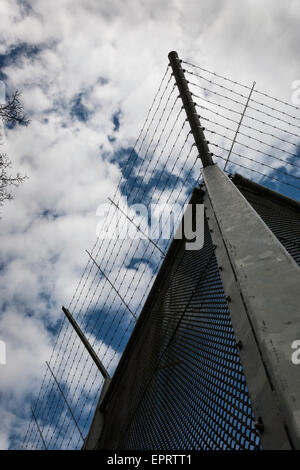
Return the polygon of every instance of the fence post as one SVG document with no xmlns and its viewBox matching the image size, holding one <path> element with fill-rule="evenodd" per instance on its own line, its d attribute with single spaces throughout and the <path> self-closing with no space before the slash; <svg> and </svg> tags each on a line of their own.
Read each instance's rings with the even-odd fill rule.
<svg viewBox="0 0 300 470">
<path fill-rule="evenodd" d="M 234 184 L 218 166 L 214 165 L 202 170 L 208 200 L 207 209 L 211 221 L 215 219 L 215 227 L 211 226 L 213 239 L 218 230 L 220 234 L 219 240 L 214 240 L 216 244 L 216 256 L 218 260 L 225 256 L 230 260 L 221 274 L 226 295 L 230 298 L 229 309 L 236 335 L 238 330 L 242 347 L 240 354 L 244 369 L 250 396 L 255 409 L 259 408 L 263 414 L 264 430 L 262 437 L 263 448 L 267 449 L 282 448 L 293 447 L 300 450 L 300 375 L 291 359 L 293 341 L 299 339 L 300 325 L 299 311 L 300 299 L 300 268 Z M 250 336 L 254 338 L 255 349 L 260 357 L 260 369 L 253 367 L 254 356 L 251 352 L 253 348 L 249 341 Z M 272 392 L 272 401 L 268 399 L 267 388 L 260 380 L 262 370 Z M 275 427 L 275 423 L 279 424 L 280 429 Z M 279 440 L 279 430 L 282 436 Z M 246 322 L 242 323 L 245 316 Z"/>
<path fill-rule="evenodd" d="M 203 131 L 190 90 L 189 91 L 188 83 L 185 77 L 184 72 L 181 66 L 181 62 L 176 51 L 171 51 L 168 56 L 174 76 L 183 104 L 191 129 L 200 158 L 204 167 L 214 164 L 212 158 L 212 154 L 209 149 L 208 144 Z"/>
</svg>

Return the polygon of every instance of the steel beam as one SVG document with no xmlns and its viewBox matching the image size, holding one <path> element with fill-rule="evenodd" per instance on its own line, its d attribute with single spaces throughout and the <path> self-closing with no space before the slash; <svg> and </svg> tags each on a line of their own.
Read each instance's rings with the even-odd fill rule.
<svg viewBox="0 0 300 470">
<path fill-rule="evenodd" d="M 231 320 L 242 365 L 246 380 L 248 390 L 256 423 L 262 422 L 264 429 L 260 433 L 260 437 L 263 449 L 284 450 L 290 449 L 291 447 L 272 388 L 269 381 L 247 314 L 241 292 L 235 276 L 227 250 L 209 197 L 206 191 L 204 199 L 206 219 L 210 230 L 212 240 L 215 247 L 215 252 L 223 285 L 224 291 L 229 299 L 228 306 Z"/>
<path fill-rule="evenodd" d="M 63 305 L 62 309 L 64 313 L 70 322 L 80 339 L 88 352 L 101 373 L 105 379 L 110 377 L 107 371 L 98 357 L 96 353 L 84 334 L 79 326 L 71 314 L 68 309 L 66 309 Z"/>
<path fill-rule="evenodd" d="M 203 169 L 202 172 L 212 212 L 223 242 L 216 249 L 216 257 L 220 259 L 223 243 L 227 254 L 232 272 L 231 278 L 224 275 L 223 280 L 227 295 L 231 294 L 230 311 L 234 311 L 235 322 L 243 320 L 238 315 L 238 306 L 242 302 L 249 325 L 248 331 L 253 335 L 264 371 L 257 369 L 257 382 L 254 369 L 249 384 L 251 391 L 250 396 L 256 393 L 255 402 L 261 392 L 260 402 L 266 413 L 271 413 L 275 398 L 281 420 L 286 431 L 286 439 L 282 440 L 282 448 L 292 447 L 300 450 L 300 374 L 291 360 L 292 351 L 291 346 L 296 339 L 300 339 L 300 268 L 236 187 L 219 167 L 215 165 Z M 273 399 L 269 403 L 261 386 L 262 382 L 258 378 L 260 372 L 268 377 L 269 385 L 273 392 Z M 241 352 L 241 358 L 249 353 L 250 343 L 247 339 L 247 331 L 240 326 L 240 334 L 245 345 Z M 239 291 L 238 297 L 231 291 L 233 283 Z M 248 383 L 250 364 L 245 367 L 246 377 Z M 271 432 L 271 420 L 264 431 Z M 270 441 L 267 448 L 275 448 Z M 253 353 L 254 364 L 258 354 Z"/>
</svg>

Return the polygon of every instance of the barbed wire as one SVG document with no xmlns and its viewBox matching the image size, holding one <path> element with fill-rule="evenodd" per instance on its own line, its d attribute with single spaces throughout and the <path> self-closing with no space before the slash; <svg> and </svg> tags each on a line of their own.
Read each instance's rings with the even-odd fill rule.
<svg viewBox="0 0 300 470">
<path fill-rule="evenodd" d="M 243 84 L 240 82 L 235 81 L 223 75 L 221 75 L 204 68 L 186 61 L 182 60 L 182 63 L 184 63 L 193 67 L 199 69 L 215 76 L 231 83 L 242 87 L 246 89 L 251 90 L 251 86 Z M 275 101 L 279 103 L 300 111 L 300 108 L 297 106 L 266 93 L 260 90 L 256 89 L 255 88 L 254 92 L 270 99 Z"/>
<path fill-rule="evenodd" d="M 247 128 L 260 134 L 265 135 L 274 139 L 280 140 L 280 141 L 289 145 L 291 145 L 298 149 L 299 147 L 298 145 L 293 142 L 285 140 L 280 137 L 262 130 L 246 124 L 245 125 L 242 121 L 241 127 Z M 196 102 L 196 106 L 199 107 L 204 110 L 214 114 L 215 116 L 220 117 L 225 120 L 232 122 L 238 125 L 239 123 L 240 122 L 216 111 L 206 107 Z M 284 150 L 286 153 L 292 156 L 299 156 L 295 154 Z M 211 102 L 207 100 L 204 100 L 219 107 L 224 107 L 220 105 Z M 199 118 L 204 119 L 204 117 L 199 115 Z"/>
<path fill-rule="evenodd" d="M 69 353 L 69 356 L 70 356 L 71 352 Z M 116 256 L 118 253 L 116 252 Z M 97 289 L 95 289 L 95 293 Z M 107 296 L 108 299 L 109 295 Z M 96 273 L 96 276 L 97 276 L 97 273 Z M 63 372 L 66 373 L 66 371 Z M 88 307 L 88 308 L 90 308 Z M 97 287 L 98 287 L 98 286 Z M 92 300 L 92 299 L 91 299 Z M 71 350 L 70 350 L 71 351 Z"/>
<path fill-rule="evenodd" d="M 150 108 L 143 126 L 135 145 L 136 146 L 140 138 L 151 113 L 151 112 L 158 97 L 163 83 L 166 77 L 168 72 L 168 68 L 167 68 L 154 99 Z M 162 99 L 169 84 L 171 79 L 171 73 L 169 79 L 163 93 L 160 98 L 158 105 L 155 110 L 153 114 L 152 119 L 148 127 L 146 135 L 149 130 L 159 109 Z M 41 400 L 41 394 L 42 390 L 48 393 L 48 389 L 45 390 L 44 386 L 47 373 L 46 371 L 39 393 L 37 401 L 37 404 L 43 405 L 42 404 L 44 400 Z M 55 349 L 59 339 L 60 335 L 62 329 L 65 324 L 65 318 L 61 323 L 60 329 L 55 342 L 50 360 L 49 362 L 51 362 Z M 90 261 L 88 260 L 87 264 L 84 270 L 79 283 L 71 300 L 70 305 L 71 305 L 75 297 L 85 273 Z M 32 424 L 32 420 L 29 425 L 26 433 L 24 437 L 24 443 L 28 437 L 29 429 Z M 77 302 L 77 304 L 80 298 L 85 287 L 85 283 L 82 288 L 79 296 Z M 129 157 L 127 163 L 128 164 L 135 149 L 133 148 Z M 86 283 L 93 268 L 93 266 L 91 263 L 91 268 L 87 276 Z M 55 363 L 54 368 L 59 357 L 59 354 L 57 354 Z M 92 252 L 93 252 L 97 243 L 96 239 Z M 62 345 L 66 336 L 66 330 L 65 334 L 61 344 Z M 120 187 L 121 182 L 122 178 L 121 178 L 117 189 Z M 29 439 L 31 439 L 31 435 L 30 433 Z M 118 194 L 116 189 L 115 194 Z M 71 334 L 74 332 L 71 330 Z M 145 134 L 144 137 L 145 140 Z M 66 326 L 69 327 L 69 325 Z"/>
<path fill-rule="evenodd" d="M 235 100 L 235 99 L 207 88 L 195 83 L 188 81 L 188 85 L 189 84 L 198 88 L 202 89 L 204 92 L 214 94 L 214 95 L 230 101 L 236 104 L 241 105 L 246 105 L 243 102 Z M 257 108 L 248 104 L 248 109 L 250 109 L 264 115 L 273 119 L 280 122 L 296 128 L 300 130 L 300 126 L 293 124 L 286 120 L 273 115 L 267 112 Z"/>
<path fill-rule="evenodd" d="M 158 111 L 161 100 L 165 94 L 163 93 L 161 98 L 155 111 L 150 122 L 149 122 L 150 116 L 160 92 L 163 84 L 169 72 L 168 66 L 166 69 L 157 91 L 149 108 L 144 122 L 141 128 L 137 138 L 132 148 L 128 158 L 124 170 L 124 174 L 126 171 L 132 156 L 134 155 L 137 146 L 144 131 L 146 129 L 142 142 L 140 146 L 140 149 L 146 137 Z M 71 300 L 68 308 L 70 309 L 75 296 L 76 296 L 79 287 L 88 265 L 92 261 L 89 257 L 81 277 L 78 285 Z M 113 197 L 114 201 L 116 197 L 120 188 L 121 183 L 123 179 L 121 175 Z M 98 238 L 97 238 L 91 250 L 92 255 L 98 242 Z M 171 78 L 171 74 L 169 74 L 169 79 L 165 88 L 164 91 L 165 92 L 170 82 Z M 147 129 L 146 128 L 148 121 L 149 123 Z M 134 165 L 136 160 L 134 160 L 133 165 Z M 109 219 L 109 213 L 108 216 Z"/>
<path fill-rule="evenodd" d="M 260 144 L 262 144 L 274 149 L 275 150 L 280 151 L 291 156 L 296 158 L 300 158 L 300 155 L 295 154 L 285 151 L 285 149 L 280 148 L 271 144 L 262 141 L 248 134 L 244 133 L 240 130 L 238 134 L 254 141 Z M 264 155 L 282 162 L 300 169 L 300 165 L 293 163 L 275 156 L 276 155 L 269 154 L 258 149 L 254 149 L 250 147 L 247 148 L 251 149 L 255 151 Z M 202 116 L 202 120 L 209 122 L 231 132 L 235 132 L 235 130 L 209 119 Z M 245 145 L 240 142 L 236 139 L 236 143 L 240 143 L 241 145 Z M 228 136 L 221 136 L 228 139 Z"/>
<path fill-rule="evenodd" d="M 208 79 L 205 77 L 190 71 L 186 70 L 187 73 L 202 79 L 203 80 L 222 89 L 230 92 L 236 95 L 247 100 L 247 95 L 245 95 L 236 91 L 225 86 Z M 292 119 L 300 121 L 300 118 L 297 117 L 277 108 L 272 107 L 265 103 L 258 101 L 251 97 L 251 101 L 272 111 L 275 111 L 284 115 Z M 193 83 L 189 82 L 187 82 L 197 86 L 199 86 Z M 294 124 L 288 123 L 292 126 Z"/>
<path fill-rule="evenodd" d="M 125 312 L 122 308 L 122 304 L 120 302 L 119 307 L 115 313 L 111 323 L 107 329 L 108 332 L 111 329 L 118 314 L 119 314 L 119 321 L 118 326 L 125 314 Z M 110 313 L 113 309 L 114 302 L 116 298 L 116 294 L 111 301 L 111 305 L 107 308 L 107 312 L 98 330 L 95 335 L 97 339 L 101 327 L 104 324 L 109 311 Z M 92 315 L 90 317 L 91 319 L 97 308 L 99 299 L 101 297 L 101 291 L 98 298 L 98 300 L 94 307 Z M 96 322 L 89 334 L 88 339 L 94 334 L 94 330 Z M 118 288 L 120 290 L 125 279 L 125 272 L 122 280 Z M 116 282 L 121 270 L 122 265 L 121 263 L 115 281 Z M 107 294 L 105 302 L 102 306 L 102 310 L 105 306 L 105 304 L 109 297 L 110 293 Z M 128 250 L 127 256 L 129 257 L 129 253 L 133 243 L 133 240 L 131 240 L 131 244 Z M 136 290 L 142 278 L 142 274 L 139 281 L 136 284 Z M 112 343 L 114 336 L 108 341 L 108 345 Z M 97 346 L 99 350 L 104 341 L 105 336 L 101 344 Z M 181 108 L 176 118 L 176 121 L 181 113 Z M 120 315 L 120 307 L 123 312 L 123 315 Z M 103 362 L 106 356 L 105 353 L 102 359 Z M 86 325 L 84 330 L 87 330 L 88 325 Z M 135 280 L 133 277 L 132 281 L 133 285 Z M 130 305 L 131 296 L 128 302 Z M 137 241 L 140 245 L 141 240 Z M 151 257 L 152 256 L 148 257 L 148 262 Z M 180 135 L 183 125 L 179 133 Z M 147 244 L 146 250 L 149 248 Z M 117 329 L 115 329 L 114 332 L 115 334 Z M 172 132 L 174 127 L 172 126 Z M 139 248 L 137 247 L 135 251 Z M 144 257 L 144 254 L 141 256 Z M 109 368 L 110 362 L 108 366 Z M 108 352 L 108 346 L 107 349 Z M 134 257 L 134 252 L 133 255 Z M 136 271 L 135 274 L 136 276 Z M 137 310 L 136 313 L 137 315 Z"/>
<path fill-rule="evenodd" d="M 174 205 L 178 201 L 181 195 L 183 190 L 186 186 L 187 181 L 194 169 L 197 162 L 199 162 L 199 157 L 197 156 L 184 181 L 182 185 L 181 189 L 176 198 L 174 202 Z M 121 339 L 120 337 L 119 343 L 116 348 L 116 350 L 118 350 L 122 342 L 128 333 L 130 324 L 129 322 L 127 327 L 123 332 Z M 187 203 L 190 199 L 193 188 L 187 193 L 187 195 L 183 204 L 183 205 Z M 180 214 L 179 214 L 174 224 L 174 228 L 176 225 L 179 221 Z M 195 181 L 195 185 L 198 183 L 201 178 L 200 173 L 199 171 L 199 176 L 198 181 Z M 94 402 L 99 400 L 97 396 L 96 395 L 94 398 Z M 141 305 L 142 305 L 143 299 L 141 299 L 140 304 Z M 144 298 L 146 297 L 146 293 L 145 291 Z M 87 415 L 86 421 L 88 421 L 88 417 Z M 188 158 L 190 154 L 190 151 L 187 157 Z M 134 321 L 131 318 L 130 322 Z M 191 152 L 192 148 L 192 146 L 190 150 Z M 168 203 L 166 200 L 166 204 Z M 111 362 L 113 359 L 112 357 Z M 170 194 L 169 197 L 170 199 Z M 167 220 L 165 223 L 166 224 Z"/>
<path fill-rule="evenodd" d="M 236 139 L 236 144 L 240 145 L 248 149 L 256 152 L 264 156 L 266 156 L 272 158 L 289 165 L 300 169 L 300 166 L 282 159 L 273 155 L 267 153 L 256 148 L 250 146 L 237 140 Z M 223 134 L 217 132 L 208 128 L 205 128 L 206 131 L 213 134 L 217 135 L 227 140 L 231 141 L 233 140 L 229 137 Z M 297 175 L 287 174 L 289 173 L 283 173 L 288 175 L 297 179 L 300 179 Z M 220 126 L 228 130 L 232 131 L 233 130 L 221 125 Z M 206 120 L 209 122 L 214 122 L 210 120 L 205 118 L 201 119 Z M 252 139 L 259 142 L 257 139 Z M 218 125 L 220 124 L 216 123 L 214 124 Z M 248 136 L 246 136 L 250 138 L 252 137 Z M 242 134 L 240 135 L 244 135 L 246 134 Z M 295 156 L 298 158 L 300 157 Z M 259 161 L 256 162 L 260 163 Z M 273 170 L 273 167 L 269 167 L 272 168 Z M 269 144 L 264 144 L 267 145 Z M 280 150 L 282 149 L 277 149 Z"/>
<path fill-rule="evenodd" d="M 279 179 L 273 176 L 267 175 L 255 169 L 243 166 L 243 165 L 238 162 L 236 162 L 230 161 L 231 164 L 236 165 L 242 168 L 244 168 L 250 171 L 256 172 L 256 173 L 285 185 L 289 186 L 295 189 L 300 190 L 300 188 L 292 184 Z M 255 163 L 259 163 L 264 166 L 268 166 L 250 158 L 240 154 L 232 150 L 232 154 L 238 156 L 238 157 Z M 229 149 L 227 149 L 219 145 L 212 142 L 210 142 L 210 145 L 212 145 L 226 152 L 229 152 Z M 213 155 L 226 161 L 226 158 L 220 156 L 215 154 Z M 271 167 L 270 167 L 273 171 L 275 169 Z"/>
<path fill-rule="evenodd" d="M 53 416 L 55 416 L 55 412 L 54 410 Z M 53 431 L 52 438 L 54 434 L 54 429 Z M 72 346 L 70 349 L 73 350 Z M 50 408 L 51 410 L 51 405 Z M 62 373 L 62 375 L 63 375 L 63 374 Z M 54 400 L 55 402 L 55 399 Z"/>
<path fill-rule="evenodd" d="M 266 167 L 269 168 L 274 171 L 280 172 L 280 173 L 285 175 L 286 176 L 292 177 L 296 179 L 300 180 L 300 177 L 285 172 L 277 168 L 275 168 L 267 164 L 251 158 L 232 151 L 232 154 L 238 155 L 241 158 L 246 159 L 255 163 Z M 230 149 L 226 149 L 221 146 L 215 143 L 211 142 L 208 143 L 210 144 L 219 148 L 220 148 L 225 151 L 226 150 L 229 152 Z M 207 131 L 220 136 L 221 136 L 229 140 L 227 137 L 217 133 L 214 131 Z M 246 148 L 251 149 L 251 147 L 249 147 L 243 144 L 239 144 Z M 299 187 L 294 186 L 295 188 L 300 189 Z"/>
<path fill-rule="evenodd" d="M 245 115 L 246 118 L 250 120 L 255 121 L 260 124 L 262 124 L 271 127 L 275 129 L 293 136 L 297 138 L 298 139 L 300 139 L 300 135 L 279 127 L 272 123 L 272 124 L 254 117 L 253 116 Z M 211 100 L 209 100 L 203 97 L 192 92 L 191 94 L 196 98 L 202 99 L 201 100 L 215 105 L 220 108 L 224 109 L 240 116 L 241 112 L 225 106 L 217 103 Z M 198 106 L 197 102 L 195 106 Z"/>
</svg>

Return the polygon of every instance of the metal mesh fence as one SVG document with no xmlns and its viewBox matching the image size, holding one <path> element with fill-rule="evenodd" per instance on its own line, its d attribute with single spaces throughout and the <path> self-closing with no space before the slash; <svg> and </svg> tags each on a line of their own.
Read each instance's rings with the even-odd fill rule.
<svg viewBox="0 0 300 470">
<path fill-rule="evenodd" d="M 257 449 L 261 448 L 259 435 L 256 429 L 246 383 L 232 326 L 209 230 L 206 222 L 204 247 L 198 251 L 184 251 L 184 242 L 173 257 L 173 266 L 156 296 L 160 297 L 158 309 L 156 304 L 147 315 L 147 319 L 126 365 L 126 372 L 111 395 L 100 448 L 137 449 Z"/>
</svg>

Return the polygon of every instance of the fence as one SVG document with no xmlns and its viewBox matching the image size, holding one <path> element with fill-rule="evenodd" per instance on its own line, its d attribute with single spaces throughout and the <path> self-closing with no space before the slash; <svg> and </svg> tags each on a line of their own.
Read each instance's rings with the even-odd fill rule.
<svg viewBox="0 0 300 470">
<path fill-rule="evenodd" d="M 158 428 L 152 434 L 153 442 L 145 435 L 141 434 L 142 441 L 138 442 L 131 433 L 118 441 L 121 446 L 167 446 L 173 442 L 178 449 L 181 445 L 205 448 L 233 447 L 256 448 L 260 446 L 259 423 L 255 423 L 229 316 L 210 240 L 206 231 L 205 251 L 197 254 L 198 268 L 210 260 L 204 271 L 206 278 L 199 278 L 200 291 L 193 273 L 187 269 L 194 259 L 192 255 L 185 254 L 182 261 L 189 283 L 182 282 L 182 294 L 189 295 L 190 289 L 196 288 L 195 297 L 187 307 L 188 320 L 181 323 L 177 333 L 190 349 L 182 363 L 176 365 L 171 379 L 166 367 L 162 367 L 149 393 L 170 379 L 176 392 L 176 406 L 181 405 L 186 423 L 177 429 L 178 420 L 171 422 L 169 436 L 162 436 Z M 240 84 L 188 62 L 183 62 L 188 83 L 209 140 L 208 144 L 216 162 L 226 165 L 228 174 L 238 169 L 242 174 L 294 198 L 299 196 L 300 165 L 298 151 L 300 114 L 298 108 L 259 91 L 251 86 Z M 106 369 L 112 377 L 132 333 L 170 246 L 171 240 L 144 238 L 126 239 L 114 238 L 114 232 L 111 238 L 98 238 L 92 248 L 78 285 L 68 308 Z M 121 222 L 129 219 L 136 232 L 145 221 L 131 209 L 134 203 L 159 204 L 166 208 L 178 203 L 181 207 L 190 200 L 193 190 L 201 180 L 201 162 L 171 71 L 167 68 L 135 145 L 128 149 L 119 149 L 112 158 L 120 167 L 122 176 L 113 198 L 105 224 L 108 229 L 117 217 Z M 22 444 L 24 448 L 51 448 L 58 449 L 81 448 L 88 433 L 104 381 L 102 375 L 68 321 L 64 317 L 57 330 L 55 344 L 38 397 L 33 405 L 32 418 Z M 183 398 L 180 393 L 187 392 L 187 380 L 192 380 L 199 371 L 195 363 L 196 359 L 214 370 L 214 375 L 205 386 L 203 375 L 198 395 L 194 381 L 194 399 L 187 393 Z M 160 336 L 168 323 L 168 332 L 180 314 L 180 291 L 177 287 L 172 295 L 178 295 L 177 312 L 164 306 L 165 319 L 157 319 L 157 325 L 161 325 Z M 193 312 L 202 306 L 202 301 L 212 303 L 212 298 L 216 298 L 215 311 L 194 319 Z M 159 348 L 169 339 L 167 330 L 158 346 L 151 363 L 154 368 L 159 364 L 169 364 L 167 355 L 158 360 Z M 162 400 L 170 401 L 170 387 L 166 387 L 158 399 L 155 417 L 158 421 Z M 221 403 L 224 408 L 224 419 L 228 426 L 222 430 L 216 414 Z M 192 338 L 201 336 L 207 350 L 195 351 Z M 280 236 L 287 239 L 286 246 L 294 246 L 296 242 L 283 227 Z M 207 347 L 217 331 L 211 363 Z M 202 423 L 195 421 L 195 416 L 206 402 Z M 242 404 L 245 408 L 245 422 L 236 424 Z M 141 391 L 151 375 L 149 370 L 146 378 L 140 370 Z M 185 428 L 188 422 L 195 430 L 189 436 Z M 189 357 L 191 370 L 182 369 Z M 187 340 L 191 325 L 194 329 L 194 336 Z M 233 383 L 239 394 L 228 392 Z M 233 393 L 230 405 L 225 403 L 230 393 Z M 203 299 L 202 288 L 207 292 L 208 299 Z M 192 402 L 194 407 L 189 415 L 187 410 Z M 222 375 L 225 388 L 219 384 Z M 142 407 L 138 413 L 148 413 Z M 207 431 L 208 423 L 212 423 L 211 430 Z M 216 392 L 216 398 L 212 398 L 212 391 Z M 130 426 L 138 426 L 134 420 Z M 268 223 L 272 224 L 272 213 Z M 193 442 L 198 435 L 197 445 Z M 181 436 L 178 429 L 184 429 Z"/>
<path fill-rule="evenodd" d="M 159 283 L 153 290 L 151 307 L 147 305 L 140 319 L 143 323 L 136 334 L 134 344 L 124 359 L 124 365 L 116 372 L 117 378 L 107 399 L 108 404 L 100 447 L 106 449 L 242 449 L 259 449 L 261 444 L 253 413 L 225 296 L 209 228 L 206 221 L 204 247 L 197 251 L 186 251 L 183 242 L 177 244 L 167 262 L 166 272 L 160 275 Z"/>
</svg>

